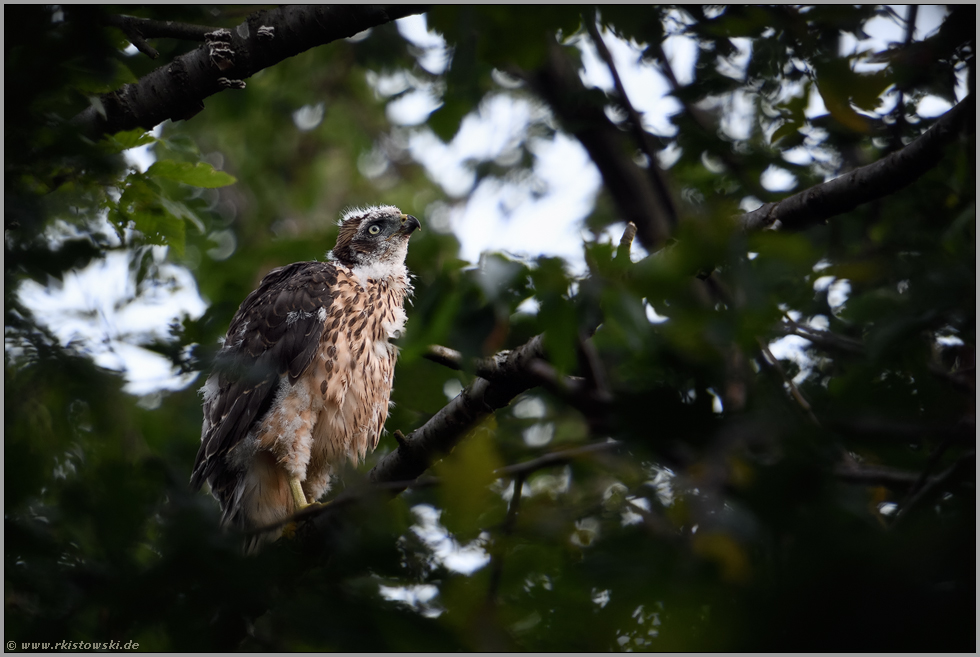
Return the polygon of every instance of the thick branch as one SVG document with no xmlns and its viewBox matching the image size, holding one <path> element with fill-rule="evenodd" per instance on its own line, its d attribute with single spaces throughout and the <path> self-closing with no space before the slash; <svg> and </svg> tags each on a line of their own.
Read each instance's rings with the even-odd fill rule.
<svg viewBox="0 0 980 657">
<path fill-rule="evenodd" d="M 950 110 L 922 135 L 902 149 L 874 163 L 854 170 L 833 180 L 817 185 L 776 203 L 767 203 L 757 209 L 738 218 L 739 225 L 746 231 L 766 228 L 778 221 L 787 229 L 799 230 L 824 221 L 829 218 L 849 211 L 859 205 L 891 194 L 909 185 L 940 162 L 946 145 L 953 141 L 962 130 L 975 130 L 975 100 L 972 94 Z"/>
<path fill-rule="evenodd" d="M 502 352 L 487 360 L 492 363 L 493 381 L 479 377 L 421 427 L 412 432 L 400 442 L 398 449 L 382 458 L 369 475 L 372 482 L 392 482 L 413 480 L 424 472 L 435 460 L 452 451 L 456 444 L 476 425 L 496 410 L 509 404 L 513 398 L 537 384 L 537 379 L 529 373 L 531 362 L 543 356 L 543 338 L 539 335 L 515 350 Z"/>
<path fill-rule="evenodd" d="M 140 79 L 100 98 L 104 115 L 93 106 L 80 113 L 73 120 L 89 138 L 96 138 L 104 134 L 139 128 L 150 129 L 167 119 L 177 120 L 190 118 L 203 109 L 203 99 L 226 88 L 218 79 L 243 80 L 262 70 L 314 47 L 354 35 L 367 29 L 421 11 L 421 7 L 408 5 L 385 6 L 369 5 L 309 5 L 281 7 L 270 11 L 257 11 L 228 34 L 231 54 L 228 59 L 216 62 L 210 45 L 203 45 Z"/>
<path fill-rule="evenodd" d="M 672 228 L 677 226 L 677 213 L 657 162 L 656 149 L 653 145 L 651 135 L 643 127 L 641 117 L 630 101 L 620 77 L 611 53 L 606 46 L 595 20 L 585 20 L 591 38 L 600 56 L 608 67 L 621 103 L 627 113 L 634 137 L 648 161 L 648 165 L 646 169 L 650 182 L 662 203 L 666 216 L 666 220 Z"/>
<path fill-rule="evenodd" d="M 606 117 L 603 106 L 604 97 L 600 99 L 584 88 L 575 69 L 570 63 L 561 46 L 551 43 L 547 61 L 539 70 L 524 75 L 535 92 L 545 100 L 568 132 L 574 135 L 582 144 L 599 170 L 621 217 L 626 221 L 636 224 L 640 241 L 649 252 L 657 251 L 669 237 L 671 232 L 671 206 L 669 200 L 661 196 L 651 183 L 647 173 L 634 162 L 632 155 L 635 150 L 627 136 Z M 648 162 L 648 167 L 657 167 L 657 161 Z"/>
</svg>

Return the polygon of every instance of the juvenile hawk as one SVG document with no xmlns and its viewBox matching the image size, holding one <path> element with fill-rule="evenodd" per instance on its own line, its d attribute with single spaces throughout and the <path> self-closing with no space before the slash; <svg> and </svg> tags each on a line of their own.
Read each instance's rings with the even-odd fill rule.
<svg viewBox="0 0 980 657">
<path fill-rule="evenodd" d="M 206 481 L 223 509 L 223 522 L 247 531 L 277 522 L 315 501 L 329 489 L 331 471 L 348 459 L 356 463 L 377 446 L 387 415 L 397 350 L 388 340 L 400 336 L 406 320 L 402 301 L 413 292 L 405 262 L 409 238 L 421 222 L 390 205 L 348 211 L 341 221 L 338 239 L 329 262 L 301 262 L 272 270 L 240 306 L 231 323 L 213 371 L 203 388 L 203 422 L 201 443 L 190 484 L 196 491 Z M 274 541 L 279 532 L 262 537 Z"/>
</svg>

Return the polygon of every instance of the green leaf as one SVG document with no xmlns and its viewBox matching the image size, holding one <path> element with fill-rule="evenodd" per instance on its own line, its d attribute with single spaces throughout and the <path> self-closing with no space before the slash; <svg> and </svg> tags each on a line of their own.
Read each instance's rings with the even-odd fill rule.
<svg viewBox="0 0 980 657">
<path fill-rule="evenodd" d="M 774 145 L 782 139 L 796 133 L 799 129 L 799 125 L 791 121 L 786 121 L 774 132 L 770 140 L 770 144 Z"/>
<path fill-rule="evenodd" d="M 481 530 L 489 526 L 481 520 L 481 514 L 488 509 L 491 497 L 495 496 L 489 487 L 497 478 L 493 471 L 503 465 L 494 445 L 497 422 L 492 415 L 468 434 L 451 455 L 436 465 L 434 469 L 443 480 L 442 490 L 443 502 L 446 513 L 442 520 L 446 527 L 464 541 L 475 538 Z"/>
<path fill-rule="evenodd" d="M 104 138 L 102 142 L 110 152 L 119 152 L 133 148 L 142 146 L 156 142 L 156 138 L 150 133 L 141 128 L 137 128 L 132 130 L 119 132 Z"/>
<path fill-rule="evenodd" d="M 216 171 L 209 163 L 199 162 L 195 164 L 168 160 L 162 160 L 153 164 L 146 172 L 148 176 L 154 176 L 167 179 L 197 187 L 208 188 L 218 188 L 233 184 L 237 180 L 232 176 L 224 172 Z"/>
</svg>

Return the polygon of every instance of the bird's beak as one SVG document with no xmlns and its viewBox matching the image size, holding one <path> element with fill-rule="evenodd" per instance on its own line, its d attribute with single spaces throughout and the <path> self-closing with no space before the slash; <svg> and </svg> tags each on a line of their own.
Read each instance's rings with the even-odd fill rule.
<svg viewBox="0 0 980 657">
<path fill-rule="evenodd" d="M 409 235 L 417 229 L 421 231 L 421 223 L 415 216 L 402 214 L 401 217 L 401 226 L 397 232 L 404 234 Z"/>
</svg>

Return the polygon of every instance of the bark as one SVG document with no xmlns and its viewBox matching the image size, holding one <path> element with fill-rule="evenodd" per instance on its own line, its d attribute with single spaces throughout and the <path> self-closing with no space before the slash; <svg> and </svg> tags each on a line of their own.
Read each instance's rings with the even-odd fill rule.
<svg viewBox="0 0 980 657">
<path fill-rule="evenodd" d="M 768 203 L 738 218 L 739 225 L 746 231 L 765 229 L 778 221 L 784 229 L 801 230 L 853 209 L 859 205 L 891 194 L 909 185 L 935 166 L 941 161 L 946 146 L 958 137 L 963 130 L 975 131 L 975 99 L 972 93 L 950 110 L 922 135 L 902 149 L 872 164 L 859 168 L 832 180 L 815 186 L 775 203 Z"/>
<path fill-rule="evenodd" d="M 449 453 L 470 430 L 496 410 L 506 406 L 518 395 L 536 385 L 539 380 L 531 374 L 530 364 L 543 356 L 543 338 L 540 334 L 515 350 L 501 352 L 492 357 L 486 369 L 493 372 L 493 380 L 478 378 L 422 426 L 400 440 L 399 448 L 385 456 L 370 472 L 369 477 L 372 482 L 403 482 L 413 480 L 423 473 L 434 461 Z"/>
<path fill-rule="evenodd" d="M 376 5 L 312 5 L 308 6 L 288 6 L 255 12 L 234 29 L 226 31 L 230 52 L 226 60 L 215 58 L 212 44 L 207 43 L 145 76 L 137 82 L 100 97 L 100 108 L 90 107 L 72 119 L 86 136 L 95 139 L 103 135 L 137 128 L 150 129 L 165 120 L 187 120 L 202 110 L 204 99 L 227 88 L 240 87 L 242 81 L 262 70 L 314 47 L 352 36 L 367 29 L 423 10 L 421 6 L 407 5 L 382 6 Z M 259 35 L 259 27 L 273 28 Z"/>
<path fill-rule="evenodd" d="M 658 250 L 670 236 L 673 207 L 665 188 L 651 183 L 651 175 L 632 160 L 636 148 L 631 139 L 607 118 L 602 103 L 592 102 L 576 71 L 559 45 L 551 44 L 547 64 L 533 73 L 524 75 L 535 92 L 547 102 L 566 130 L 580 140 L 599 170 L 621 217 L 637 226 L 637 236 L 649 253 Z M 648 162 L 648 167 L 657 167 L 657 161 Z"/>
</svg>

